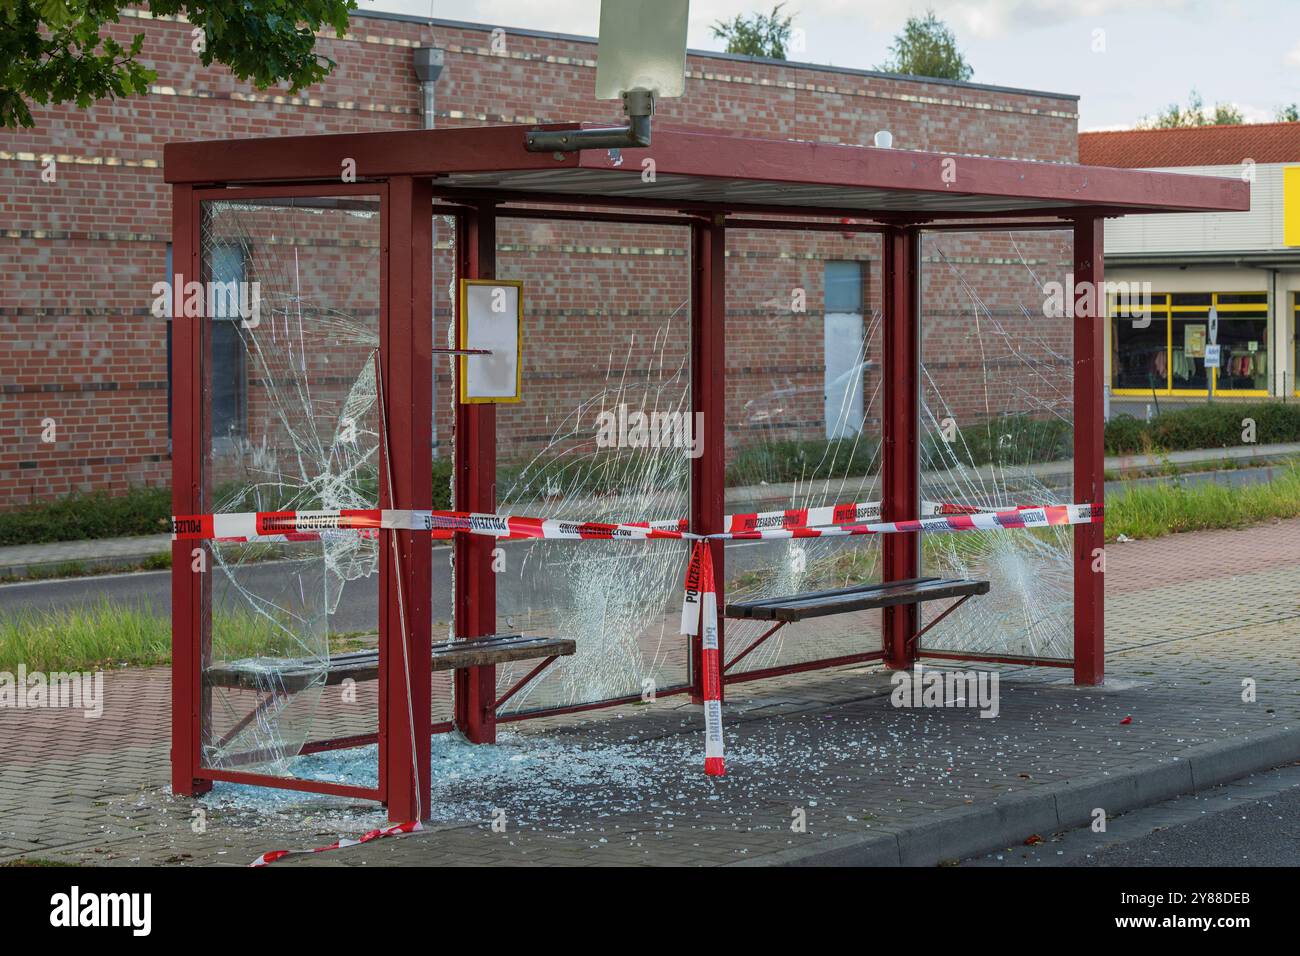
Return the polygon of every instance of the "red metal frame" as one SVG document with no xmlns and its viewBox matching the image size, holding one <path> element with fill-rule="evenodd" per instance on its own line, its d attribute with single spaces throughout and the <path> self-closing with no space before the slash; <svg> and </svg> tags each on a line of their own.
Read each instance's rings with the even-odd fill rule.
<svg viewBox="0 0 1300 956">
<path fill-rule="evenodd" d="M 388 213 L 381 215 L 387 250 L 381 313 L 380 355 L 387 440 L 381 444 L 380 508 L 423 509 L 432 508 L 432 383 L 433 245 L 432 194 L 429 180 L 406 177 L 391 178 L 384 201 Z M 432 540 L 428 535 L 383 530 L 380 545 L 380 749 L 390 820 L 407 821 L 429 816 L 431 788 L 431 610 Z"/>
<path fill-rule="evenodd" d="M 176 540 L 172 546 L 172 785 L 174 793 L 195 796 L 211 790 L 211 782 L 199 776 L 201 745 L 201 675 L 206 627 L 203 577 L 189 572 L 193 560 L 191 543 Z M 172 362 L 173 394 L 172 506 L 174 515 L 205 513 L 210 498 L 204 495 L 201 368 L 202 340 L 198 323 L 173 317 L 173 347 Z M 182 316 L 183 285 L 198 275 L 199 241 L 198 202 L 191 185 L 173 186 L 172 234 L 173 244 L 173 273 L 181 278 L 173 290 L 174 301 L 173 316 Z M 210 567 L 209 549 L 205 542 L 199 544 Z"/>
<path fill-rule="evenodd" d="M 456 404 L 453 458 L 455 507 L 468 511 L 494 513 L 496 505 L 496 410 L 493 404 Z M 496 584 L 492 566 L 493 539 L 474 535 L 458 535 L 454 541 L 454 618 L 457 637 L 463 639 L 490 635 L 496 632 Z M 454 671 L 454 722 L 469 742 L 495 743 L 496 707 L 496 666 L 484 665 Z M 496 216 L 493 202 L 482 201 L 460 213 L 456 235 L 457 280 L 496 278 Z M 460 365 L 457 361 L 455 393 L 460 395 Z M 456 296 L 456 310 L 460 309 L 460 296 Z M 455 326 L 461 327 L 458 311 Z"/>
<path fill-rule="evenodd" d="M 1073 323 L 1074 355 L 1073 397 L 1074 403 L 1074 500 L 1104 508 L 1104 424 L 1105 305 L 1103 255 L 1103 219 L 1095 217 L 1078 220 L 1074 230 L 1074 280 L 1081 298 L 1089 288 L 1097 291 L 1091 308 L 1076 308 Z M 1074 525 L 1074 675 L 1076 685 L 1099 685 L 1104 679 L 1104 563 L 1100 559 L 1104 545 L 1104 524 L 1098 523 Z"/>
<path fill-rule="evenodd" d="M 344 160 L 353 160 L 360 177 L 429 176 L 562 169 L 599 170 L 634 181 L 642 175 L 642 159 L 654 159 L 657 177 L 677 176 L 713 180 L 730 178 L 826 187 L 831 190 L 872 189 L 928 195 L 1042 201 L 1040 205 L 1002 212 L 1011 216 L 1084 214 L 1156 211 L 1248 211 L 1249 185 L 1229 179 L 1120 169 L 821 143 L 769 140 L 660 126 L 655 129 L 653 148 L 622 150 L 617 167 L 605 149 L 564 154 L 530 153 L 524 149 L 524 134 L 531 126 L 496 126 L 235 140 L 168 144 L 163 155 L 166 180 L 173 183 L 315 181 L 336 183 Z M 955 205 L 902 213 L 912 219 L 980 219 L 998 215 L 996 208 L 983 213 Z M 863 216 L 863 209 L 766 204 L 786 214 Z M 673 202 L 676 208 L 758 210 L 764 205 Z M 563 194 L 546 199 L 567 206 L 596 204 L 604 196 Z M 650 198 L 618 197 L 622 206 L 651 205 Z M 496 200 L 513 198 L 505 188 L 491 188 Z M 959 179 L 955 189 L 950 180 L 954 167 Z M 540 128 L 572 128 L 572 124 L 556 124 Z"/>
<path fill-rule="evenodd" d="M 492 278 L 497 216 L 690 226 L 692 259 L 691 372 L 692 409 L 705 415 L 704 454 L 691 462 L 691 528 L 720 531 L 725 502 L 726 354 L 725 246 L 727 228 L 827 231 L 883 235 L 884 333 L 883 507 L 885 520 L 915 518 L 919 500 L 920 229 L 1074 229 L 1076 285 L 1102 282 L 1102 216 L 1141 212 L 1248 210 L 1249 185 L 1227 179 L 958 156 L 959 192 L 951 187 L 945 154 L 752 139 L 697 131 L 657 129 L 652 150 L 624 150 L 618 167 L 604 150 L 560 155 L 526 152 L 523 127 L 503 126 L 172 144 L 164 149 L 165 179 L 173 185 L 174 271 L 185 280 L 199 275 L 200 197 L 380 195 L 384 234 L 381 306 L 381 364 L 392 480 L 381 484 L 382 507 L 430 507 L 432 213 L 457 215 L 457 277 Z M 220 780 L 385 800 L 393 820 L 406 820 L 429 807 L 429 733 L 453 727 L 430 722 L 430 536 L 383 532 L 381 556 L 379 732 L 307 743 L 305 753 L 378 742 L 380 783 L 373 789 L 201 767 L 206 699 L 201 680 L 210 616 L 207 576 L 190 574 L 190 544 L 173 544 L 173 786 L 176 793 L 198 795 Z M 920 649 L 915 607 L 886 609 L 882 650 L 725 675 L 725 684 L 878 660 L 903 668 L 921 657 L 1074 667 L 1076 683 L 1098 683 L 1103 676 L 1103 575 L 1091 571 L 1103 526 L 1075 526 L 1075 659 L 1073 663 Z M 204 338 L 195 322 L 174 322 L 173 509 L 178 515 L 210 511 L 205 485 Z M 1075 318 L 1075 500 L 1102 505 L 1102 382 L 1104 326 L 1094 315 Z M 622 190 L 652 157 L 665 184 L 689 177 L 701 186 L 764 183 L 764 201 L 708 201 L 655 188 L 614 194 L 509 188 L 491 176 L 575 170 Z M 548 658 L 498 698 L 494 666 L 457 670 L 455 724 L 475 743 L 495 740 L 495 723 L 589 710 L 641 700 L 638 696 L 498 717 L 495 711 L 551 663 Z M 495 509 L 495 411 L 492 405 L 461 405 L 456 412 L 455 506 L 487 512 Z M 456 635 L 464 639 L 496 632 L 492 540 L 459 535 L 454 542 Z M 920 545 L 912 535 L 889 535 L 882 542 L 885 581 L 917 575 Z M 914 208 L 854 206 L 867 192 L 875 189 L 914 199 Z M 814 200 L 771 201 L 772 185 L 820 186 Z M 697 642 L 691 648 L 691 683 L 659 694 L 700 693 Z M 337 178 L 344 159 L 354 162 L 363 182 L 342 185 Z M 725 606 L 722 542 L 713 543 L 721 606 Z M 776 629 L 727 664 L 732 667 Z"/>
<path fill-rule="evenodd" d="M 690 462 L 690 529 L 698 534 L 722 532 L 725 512 L 726 380 L 726 220 L 721 212 L 709 218 L 696 220 L 691 226 L 691 407 L 694 420 L 702 422 L 701 454 Z M 692 703 L 702 703 L 704 698 L 701 639 L 698 634 L 690 640 L 689 671 Z M 710 541 L 718 608 L 725 608 L 725 550 L 723 540 Z M 725 616 L 718 614 L 718 657 L 725 660 Z"/>
<path fill-rule="evenodd" d="M 883 272 L 882 379 L 890 386 L 884 389 L 882 424 L 882 521 L 897 521 L 917 518 L 920 506 L 919 465 L 920 343 L 920 233 L 914 226 L 887 229 L 882 241 Z M 908 668 L 916 658 L 916 647 L 910 639 L 917 632 L 918 610 L 915 604 L 893 606 L 883 609 L 883 637 L 887 667 Z M 919 535 L 885 535 L 882 541 L 882 583 L 917 578 L 920 572 Z"/>
</svg>

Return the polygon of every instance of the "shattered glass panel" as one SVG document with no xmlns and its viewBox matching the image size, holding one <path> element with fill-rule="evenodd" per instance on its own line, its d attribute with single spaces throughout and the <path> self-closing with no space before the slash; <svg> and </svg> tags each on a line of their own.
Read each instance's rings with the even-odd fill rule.
<svg viewBox="0 0 1300 956">
<path fill-rule="evenodd" d="M 380 213 L 378 197 L 352 196 L 320 199 L 289 198 L 206 201 L 202 204 L 200 253 L 203 280 L 217 288 L 204 316 L 203 395 L 206 499 L 214 513 L 377 508 L 380 428 L 377 394 L 380 285 Z M 310 740 L 375 731 L 377 692 L 374 680 L 325 689 L 330 654 L 376 647 L 378 538 L 350 532 L 327 532 L 312 540 L 210 543 L 206 557 L 211 620 L 203 655 L 203 760 L 207 767 L 287 774 L 288 761 Z"/>
<path fill-rule="evenodd" d="M 921 492 L 926 502 L 998 510 L 1021 506 L 1073 502 L 1073 399 L 1071 319 L 1047 314 L 1049 301 L 1067 287 L 1072 260 L 1071 234 L 1067 231 L 930 233 L 923 244 Z M 989 581 L 990 593 L 974 597 L 922 637 L 923 649 L 1069 661 L 1073 655 L 1072 527 L 1027 530 L 983 531 L 923 535 L 923 574 Z M 940 614 L 950 602 L 922 604 L 922 624 Z"/>
<path fill-rule="evenodd" d="M 689 233 L 684 227 L 503 219 L 498 222 L 497 277 L 524 281 L 525 313 L 522 402 L 497 406 L 497 513 L 574 520 L 618 522 L 684 518 L 688 515 L 691 430 L 689 379 Z M 647 541 L 536 541 L 503 543 L 497 583 L 497 632 L 575 638 L 577 654 L 562 658 L 500 708 L 503 715 L 663 692 L 687 683 L 686 641 L 678 632 L 687 547 L 681 540 Z M 505 693 L 538 662 L 528 661 L 497 668 L 499 693 Z"/>
<path fill-rule="evenodd" d="M 728 231 L 727 292 L 727 514 L 747 514 L 880 501 L 881 348 L 879 238 L 861 233 L 732 229 Z M 875 536 L 727 542 L 725 564 L 726 602 L 739 602 L 879 582 L 881 545 Z M 726 675 L 880 651 L 879 611 L 862 611 L 788 624 L 760 643 L 771 622 L 728 618 L 724 623 L 725 660 L 737 660 Z"/>
</svg>

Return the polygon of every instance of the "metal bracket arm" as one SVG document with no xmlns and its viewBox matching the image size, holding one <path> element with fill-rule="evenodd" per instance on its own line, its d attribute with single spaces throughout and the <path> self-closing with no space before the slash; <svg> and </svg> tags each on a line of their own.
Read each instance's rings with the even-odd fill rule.
<svg viewBox="0 0 1300 956">
<path fill-rule="evenodd" d="M 526 134 L 525 146 L 527 151 L 560 153 L 588 149 L 647 148 L 651 143 L 651 117 L 654 111 L 654 93 L 646 90 L 633 90 L 622 93 L 624 111 L 631 121 L 627 127 L 607 127 L 566 130 L 530 131 Z"/>
</svg>

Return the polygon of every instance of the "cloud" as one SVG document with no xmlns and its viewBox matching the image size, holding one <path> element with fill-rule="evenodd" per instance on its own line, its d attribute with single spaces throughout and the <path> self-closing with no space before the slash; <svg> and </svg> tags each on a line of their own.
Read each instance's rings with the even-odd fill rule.
<svg viewBox="0 0 1300 956">
<path fill-rule="evenodd" d="M 1300 40 L 1284 57 L 1284 61 L 1287 65 L 1300 67 Z"/>
<path fill-rule="evenodd" d="M 1072 20 L 1093 19 L 1113 13 L 1131 14 L 1148 11 L 1183 11 L 1195 5 L 1195 0 L 928 0 L 921 8 L 932 8 L 939 17 L 947 21 L 960 36 L 965 33 L 984 38 L 996 38 L 1030 29 L 1056 26 Z"/>
</svg>

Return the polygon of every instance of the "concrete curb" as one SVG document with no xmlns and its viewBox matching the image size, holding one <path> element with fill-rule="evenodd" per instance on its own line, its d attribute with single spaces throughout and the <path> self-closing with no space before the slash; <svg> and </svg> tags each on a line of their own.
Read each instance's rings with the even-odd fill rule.
<svg viewBox="0 0 1300 956">
<path fill-rule="evenodd" d="M 790 849 L 727 865 L 742 866 L 932 866 L 1022 844 L 1027 837 L 1089 824 L 1094 808 L 1102 807 L 1109 817 L 1300 760 L 1300 725 L 1288 725 L 1192 748 L 1170 761 L 1119 773 L 1095 773 L 1044 786 L 1033 792 L 1011 796 L 992 805 L 945 812 L 932 821 L 900 828 L 833 838 L 810 848 Z"/>
</svg>

